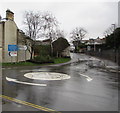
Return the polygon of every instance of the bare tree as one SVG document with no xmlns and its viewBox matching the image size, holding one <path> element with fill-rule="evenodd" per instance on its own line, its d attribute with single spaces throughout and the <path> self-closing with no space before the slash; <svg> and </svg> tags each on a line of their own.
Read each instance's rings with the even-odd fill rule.
<svg viewBox="0 0 120 113">
<path fill-rule="evenodd" d="M 110 27 L 106 30 L 105 31 L 103 34 L 105 36 L 107 36 L 113 33 L 114 31 L 114 27 L 112 26 Z"/>
<path fill-rule="evenodd" d="M 51 14 L 53 13 L 47 12 L 43 12 L 42 16 L 41 14 L 42 18 L 42 29 L 44 30 L 43 34 L 45 37 L 50 39 L 51 51 L 51 56 L 53 54 L 53 50 L 52 43 L 56 35 L 56 29 L 58 26 L 58 22 L 56 18 Z"/>
<path fill-rule="evenodd" d="M 33 55 L 35 43 L 36 39 L 40 38 L 39 35 L 40 35 L 41 27 L 41 21 L 42 23 L 41 19 L 41 15 L 40 17 L 41 13 L 40 12 L 36 13 L 31 11 L 27 12 L 27 10 L 24 15 L 24 23 L 26 27 L 26 30 L 25 28 L 26 35 L 27 35 L 33 40 L 31 46 L 31 51 L 29 51 L 31 54 L 31 60 Z"/>
<path fill-rule="evenodd" d="M 81 41 L 85 36 L 87 33 L 88 32 L 84 29 L 80 27 L 77 27 L 74 29 L 73 30 L 70 34 L 70 38 L 71 38 L 74 43 L 75 41 L 75 44 L 74 44 L 78 49 L 78 46 Z"/>
<path fill-rule="evenodd" d="M 30 11 L 29 12 L 25 12 L 24 17 L 24 23 L 26 26 L 26 30 L 25 28 L 26 32 L 26 33 L 31 39 L 35 40 L 40 37 L 39 36 L 39 35 L 41 28 L 41 13 L 39 12 L 37 13 Z"/>
<path fill-rule="evenodd" d="M 56 32 L 57 38 L 63 37 L 64 39 L 66 35 L 66 34 L 64 30 L 57 29 Z"/>
</svg>

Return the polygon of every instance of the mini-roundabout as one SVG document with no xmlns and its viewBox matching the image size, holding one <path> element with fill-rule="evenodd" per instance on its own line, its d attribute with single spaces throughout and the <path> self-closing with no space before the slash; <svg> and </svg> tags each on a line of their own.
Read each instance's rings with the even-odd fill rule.
<svg viewBox="0 0 120 113">
<path fill-rule="evenodd" d="M 60 73 L 50 72 L 31 72 L 33 73 L 28 73 L 24 74 L 25 77 L 30 79 L 43 80 L 64 80 L 72 78 L 69 76 L 70 75 Z"/>
</svg>

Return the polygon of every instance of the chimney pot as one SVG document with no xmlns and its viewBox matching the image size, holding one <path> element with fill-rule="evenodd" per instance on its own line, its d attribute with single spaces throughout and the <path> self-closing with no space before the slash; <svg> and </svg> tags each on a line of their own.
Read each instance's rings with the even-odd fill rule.
<svg viewBox="0 0 120 113">
<path fill-rule="evenodd" d="M 14 13 L 8 9 L 6 11 L 6 19 L 14 21 Z"/>
</svg>

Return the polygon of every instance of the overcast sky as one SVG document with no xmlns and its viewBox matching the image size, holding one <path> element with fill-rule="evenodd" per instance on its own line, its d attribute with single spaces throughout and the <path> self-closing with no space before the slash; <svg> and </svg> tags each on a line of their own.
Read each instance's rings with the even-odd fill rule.
<svg viewBox="0 0 120 113">
<path fill-rule="evenodd" d="M 6 0 L 2 1 L 4 2 L 0 1 L 0 15 L 3 17 L 5 17 L 5 13 L 6 9 L 9 9 L 14 12 L 15 21 L 19 29 L 24 29 L 23 23 L 23 17 L 24 11 L 34 10 L 35 11 L 49 11 L 56 17 L 60 24 L 60 28 L 66 32 L 68 34 L 76 27 L 82 27 L 87 30 L 88 34 L 85 39 L 101 37 L 103 37 L 103 33 L 107 28 L 111 26 L 111 24 L 117 24 L 118 22 L 118 1 L 120 0 L 103 0 L 105 1 L 99 0 L 66 0 L 62 1 L 58 0 L 59 1 L 51 0 L 29 0 L 29 2 L 22 0 L 18 2 L 15 0 Z M 67 39 L 69 36 L 70 35 L 67 35 Z"/>
</svg>

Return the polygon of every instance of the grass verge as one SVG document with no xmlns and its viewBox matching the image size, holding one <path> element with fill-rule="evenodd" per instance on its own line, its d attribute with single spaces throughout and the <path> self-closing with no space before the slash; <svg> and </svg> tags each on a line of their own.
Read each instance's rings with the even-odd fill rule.
<svg viewBox="0 0 120 113">
<path fill-rule="evenodd" d="M 2 63 L 2 66 L 38 66 L 49 65 L 53 64 L 51 65 L 56 64 L 65 63 L 71 60 L 71 58 L 54 58 L 54 63 L 46 63 L 38 64 L 26 61 L 26 62 L 10 63 Z"/>
<path fill-rule="evenodd" d="M 54 64 L 65 63 L 71 60 L 71 58 L 55 58 L 54 60 Z"/>
</svg>

